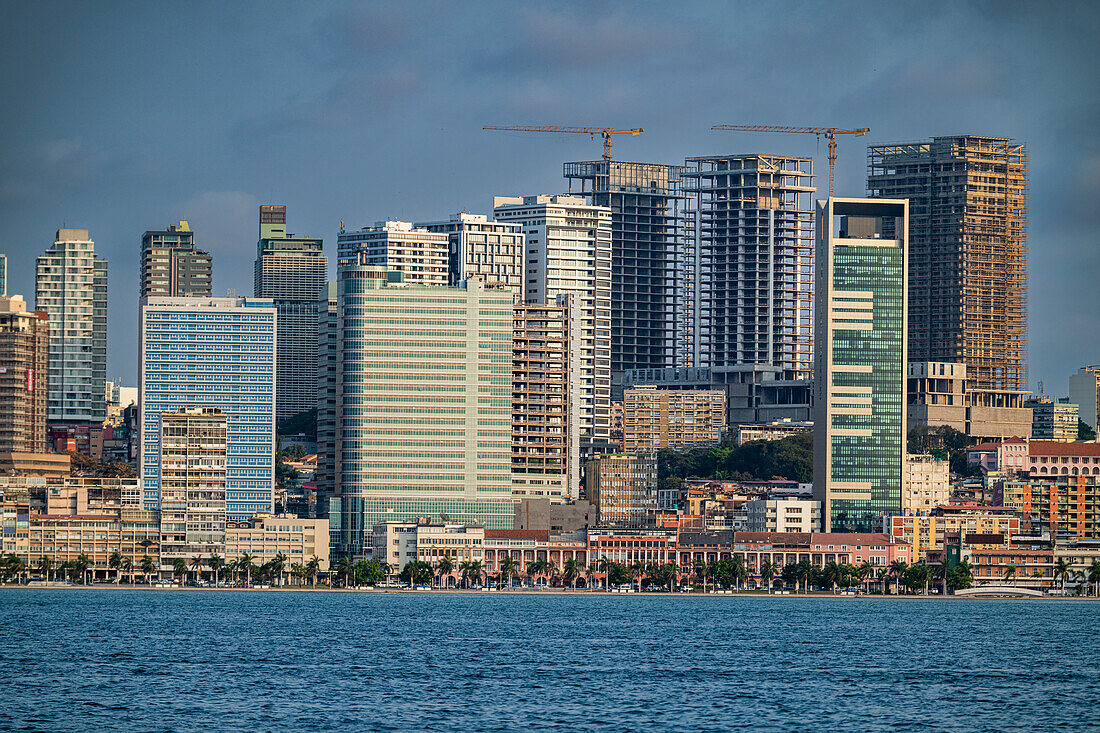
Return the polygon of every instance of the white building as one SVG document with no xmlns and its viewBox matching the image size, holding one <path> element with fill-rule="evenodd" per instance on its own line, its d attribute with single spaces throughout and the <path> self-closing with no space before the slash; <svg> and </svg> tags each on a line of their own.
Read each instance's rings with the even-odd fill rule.
<svg viewBox="0 0 1100 733">
<path fill-rule="evenodd" d="M 449 284 L 456 285 L 472 276 L 481 276 L 487 284 L 501 283 L 518 293 L 522 292 L 524 268 L 524 235 L 520 224 L 487 220 L 487 216 L 461 212 L 453 215 L 445 221 L 415 223 L 415 228 L 446 234 L 449 240 Z"/>
<path fill-rule="evenodd" d="M 948 503 L 951 491 L 949 461 L 936 459 L 930 455 L 921 455 L 907 454 L 905 481 L 902 494 L 902 513 L 907 515 L 914 514 L 928 514 L 937 506 Z"/>
<path fill-rule="evenodd" d="M 608 442 L 610 435 L 611 331 L 611 212 L 608 207 L 588 205 L 582 197 L 537 195 L 524 197 L 495 197 L 494 214 L 497 221 L 521 223 L 526 240 L 526 258 L 524 278 L 524 298 L 527 302 L 551 304 L 561 295 L 572 295 L 581 335 L 580 421 L 582 441 L 588 444 Z"/>
<path fill-rule="evenodd" d="M 821 506 L 819 501 L 801 498 L 778 498 L 776 499 L 758 499 L 745 502 L 743 506 L 747 517 L 747 532 L 789 532 L 808 533 L 821 531 Z"/>
<path fill-rule="evenodd" d="M 1069 402 L 1079 406 L 1079 418 L 1095 430 L 1100 424 L 1100 365 L 1093 365 L 1080 368 L 1077 373 L 1069 377 Z"/>
<path fill-rule="evenodd" d="M 409 285 L 432 285 L 447 286 L 448 280 L 449 235 L 414 226 L 409 222 L 387 220 L 377 223 L 373 226 L 350 232 L 341 230 L 338 236 L 338 261 L 341 267 L 351 264 L 365 264 L 383 266 L 388 271 L 401 273 L 402 281 Z M 366 259 L 356 257 L 357 253 L 366 253 Z"/>
<path fill-rule="evenodd" d="M 482 561 L 484 557 L 485 528 L 480 526 L 446 522 L 434 523 L 422 518 L 414 521 L 388 521 L 375 524 L 372 536 L 373 558 L 383 563 L 388 563 L 394 573 L 400 572 L 408 563 L 417 560 L 435 565 L 445 556 L 450 556 L 456 573 L 461 563 L 469 561 Z"/>
<path fill-rule="evenodd" d="M 48 423 L 102 424 L 106 416 L 104 385 L 106 381 L 107 301 L 107 262 L 96 255 L 87 229 L 58 229 L 53 246 L 36 260 L 36 286 L 35 309 L 49 313 L 48 400 Z"/>
</svg>

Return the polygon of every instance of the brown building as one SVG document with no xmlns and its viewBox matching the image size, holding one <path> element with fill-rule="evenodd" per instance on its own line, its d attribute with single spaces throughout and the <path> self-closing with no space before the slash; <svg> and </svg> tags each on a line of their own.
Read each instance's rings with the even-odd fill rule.
<svg viewBox="0 0 1100 733">
<path fill-rule="evenodd" d="M 46 449 L 48 327 L 48 314 L 43 311 L 28 312 L 22 296 L 0 296 L 0 453 L 43 453 Z"/>
<path fill-rule="evenodd" d="M 1026 385 L 1028 150 L 1009 138 L 964 135 L 936 137 L 930 141 L 869 147 L 869 196 L 909 200 L 909 246 L 908 345 L 910 361 L 965 363 L 971 405 L 982 407 L 1012 407 Z"/>
<path fill-rule="evenodd" d="M 657 462 L 655 454 L 615 454 L 600 456 L 586 463 L 586 488 L 588 500 L 595 505 L 598 525 L 603 526 L 637 528 L 646 525 L 649 514 L 657 510 Z"/>
<path fill-rule="evenodd" d="M 716 445 L 720 442 L 725 423 L 725 393 L 720 390 L 664 390 L 653 387 L 639 387 L 625 390 L 623 405 L 623 448 L 628 452 L 671 447 L 675 448 L 699 445 Z"/>
</svg>

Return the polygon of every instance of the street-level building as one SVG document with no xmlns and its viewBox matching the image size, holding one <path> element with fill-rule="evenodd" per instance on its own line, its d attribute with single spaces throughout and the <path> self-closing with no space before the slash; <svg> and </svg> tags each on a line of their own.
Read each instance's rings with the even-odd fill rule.
<svg viewBox="0 0 1100 733">
<path fill-rule="evenodd" d="M 810 533 L 820 531 L 821 523 L 820 502 L 810 499 L 789 497 L 787 498 L 764 498 L 751 500 L 744 503 L 743 508 L 747 518 L 747 531 L 751 532 Z"/>
<path fill-rule="evenodd" d="M 813 421 L 793 421 L 786 419 L 784 420 L 776 420 L 766 424 L 748 424 L 738 425 L 736 429 L 736 442 L 739 447 L 746 443 L 759 440 L 768 441 L 780 440 L 795 435 L 813 431 Z"/>
<path fill-rule="evenodd" d="M 230 521 L 225 526 L 224 559 L 235 560 L 246 554 L 252 555 L 255 563 L 261 565 L 273 561 L 280 555 L 285 556 L 285 572 L 295 565 L 306 565 L 315 557 L 319 563 L 319 572 L 326 573 L 330 570 L 329 553 L 330 546 L 328 521 L 324 519 L 312 519 L 289 515 L 274 515 L 261 513 L 242 521 Z"/>
<path fill-rule="evenodd" d="M 1020 533 L 1021 521 L 1016 512 L 1004 507 L 985 507 L 974 505 L 955 507 L 941 515 L 906 515 L 888 516 L 883 519 L 884 528 L 887 533 L 911 546 L 914 561 L 921 559 L 928 550 L 936 550 L 944 548 L 945 536 L 959 534 L 1014 535 Z"/>
</svg>

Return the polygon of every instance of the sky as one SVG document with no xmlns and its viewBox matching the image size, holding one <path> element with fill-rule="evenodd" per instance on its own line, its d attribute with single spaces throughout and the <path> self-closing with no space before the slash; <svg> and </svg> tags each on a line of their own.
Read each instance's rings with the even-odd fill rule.
<svg viewBox="0 0 1100 733">
<path fill-rule="evenodd" d="M 391 3 L 9 3 L 0 30 L 0 252 L 8 255 L 9 291 L 34 299 L 34 261 L 62 226 L 89 229 L 98 253 L 109 261 L 108 377 L 137 384 L 138 249 L 142 232 L 187 219 L 200 247 L 214 254 L 214 294 L 251 295 L 259 203 L 286 203 L 289 231 L 324 238 L 331 262 L 340 221 L 355 229 L 385 219 L 432 220 L 463 210 L 491 214 L 492 196 L 565 192 L 561 162 L 598 159 L 601 143 L 584 135 L 485 132 L 481 126 L 514 124 L 643 127 L 643 135 L 615 139 L 615 158 L 681 164 L 685 157 L 754 152 L 813 156 L 821 187 L 827 190 L 826 145 L 812 136 L 710 131 L 714 123 L 870 127 L 867 137 L 839 139 L 837 196 L 865 195 L 866 145 L 968 133 L 1015 138 L 1029 147 L 1031 160 L 1029 386 L 1065 396 L 1069 374 L 1100 355 L 1100 4 L 1044 2 L 801 3 L 783 2 Z"/>
</svg>

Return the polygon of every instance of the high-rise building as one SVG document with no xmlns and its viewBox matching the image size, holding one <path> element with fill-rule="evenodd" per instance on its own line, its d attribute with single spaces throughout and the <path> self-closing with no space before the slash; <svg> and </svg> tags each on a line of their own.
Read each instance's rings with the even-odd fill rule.
<svg viewBox="0 0 1100 733">
<path fill-rule="evenodd" d="M 473 276 L 481 276 L 487 284 L 501 283 L 513 289 L 518 293 L 522 292 L 524 268 L 524 236 L 518 224 L 487 220 L 486 216 L 461 212 L 453 215 L 447 221 L 416 223 L 415 228 L 448 235 L 448 283 L 453 286 Z"/>
<path fill-rule="evenodd" d="M 814 191 L 812 159 L 792 156 L 749 154 L 687 159 L 684 189 L 697 197 L 696 229 L 699 274 L 696 366 L 719 368 L 740 365 L 758 365 L 776 367 L 785 379 L 808 379 L 813 362 L 812 331 L 814 261 L 812 195 Z"/>
<path fill-rule="evenodd" d="M 657 510 L 657 461 L 655 453 L 640 454 L 615 454 L 601 455 L 587 462 L 585 471 L 586 493 L 589 501 L 596 506 L 598 524 L 602 527 L 629 527 L 638 528 L 646 525 L 649 513 Z"/>
<path fill-rule="evenodd" d="M 145 509 L 159 508 L 161 481 L 161 414 L 186 408 L 215 407 L 226 414 L 227 448 L 226 468 L 227 514 L 231 519 L 242 520 L 257 512 L 273 511 L 274 476 L 276 353 L 276 311 L 271 300 L 243 298 L 147 298 L 140 309 L 139 336 L 140 473 L 143 481 Z"/>
<path fill-rule="evenodd" d="M 1023 406 L 1031 410 L 1032 418 L 1030 437 L 1037 440 L 1064 442 L 1073 442 L 1078 439 L 1079 406 L 1066 400 L 1055 400 L 1050 397 L 1039 395 L 1025 401 Z"/>
<path fill-rule="evenodd" d="M 44 453 L 47 449 L 47 381 L 49 334 L 48 315 L 43 311 L 27 312 L 22 296 L 0 296 L 0 453 Z"/>
<path fill-rule="evenodd" d="M 1100 429 L 1100 365 L 1092 365 L 1079 368 L 1078 373 L 1069 376 L 1069 401 L 1079 406 L 1079 419 L 1094 429 Z"/>
<path fill-rule="evenodd" d="M 572 398 L 578 389 L 578 357 L 579 341 L 577 329 L 571 327 L 569 298 L 562 296 L 562 305 L 516 304 L 514 308 L 512 343 L 512 444 L 511 467 L 513 497 L 550 497 L 558 499 L 579 499 L 580 461 L 580 431 Z"/>
<path fill-rule="evenodd" d="M 196 558 L 205 559 L 224 551 L 227 511 L 227 415 L 217 408 L 186 408 L 164 413 L 160 415 L 161 444 L 160 449 L 160 573 L 171 575 L 175 559 L 181 558 L 188 562 Z"/>
<path fill-rule="evenodd" d="M 512 363 L 513 296 L 505 287 L 487 287 L 476 277 L 455 288 L 401 283 L 401 273 L 370 265 L 370 255 L 361 253 L 358 264 L 341 265 L 337 319 L 338 370 L 336 395 L 335 494 L 329 501 L 329 516 L 338 553 L 355 558 L 371 552 L 371 533 L 378 522 L 444 514 L 454 521 L 476 523 L 495 528 L 510 528 L 513 516 L 511 493 Z"/>
<path fill-rule="evenodd" d="M 211 296 L 212 278 L 212 258 L 210 254 L 196 248 L 193 234 L 187 221 L 181 221 L 176 225 L 169 225 L 165 231 L 147 231 L 142 235 L 141 248 L 141 270 L 140 289 L 141 297 L 156 296 L 207 297 Z"/>
<path fill-rule="evenodd" d="M 976 405 L 986 401 L 982 393 L 991 393 L 989 400 L 1005 400 L 995 393 L 1015 395 L 1012 406 L 1016 408 L 1027 383 L 1026 331 L 1028 172 L 1028 150 L 1009 138 L 967 135 L 935 137 L 930 141 L 868 147 L 868 190 L 869 196 L 910 200 L 909 339 L 910 361 L 965 363 L 968 388 Z"/>
<path fill-rule="evenodd" d="M 337 396 L 339 366 L 337 342 L 337 322 L 338 282 L 328 281 L 323 291 L 321 301 L 318 305 L 319 313 L 318 325 L 317 410 L 317 464 L 315 472 L 315 482 L 317 490 L 317 517 L 328 517 L 328 501 L 335 489 L 335 452 Z"/>
<path fill-rule="evenodd" d="M 7 296 L 7 260 L 6 255 L 0 253 L 0 296 Z"/>
<path fill-rule="evenodd" d="M 53 246 L 36 259 L 36 310 L 48 312 L 50 334 L 48 378 L 48 423 L 101 424 L 106 416 L 104 385 L 106 378 L 107 302 L 107 261 L 97 257 L 87 229 L 59 229 Z"/>
<path fill-rule="evenodd" d="M 317 324 L 319 302 L 327 277 L 327 258 L 323 255 L 323 239 L 298 237 L 286 231 L 286 207 L 282 205 L 261 205 L 260 210 L 259 238 L 254 269 L 254 295 L 258 298 L 272 299 L 278 314 L 278 337 L 276 411 L 276 419 L 283 419 L 317 408 Z"/>
<path fill-rule="evenodd" d="M 625 390 L 623 404 L 623 446 L 625 451 L 631 452 L 669 448 L 685 448 L 700 445 L 718 445 L 721 441 L 726 415 L 725 393 L 720 390 L 662 390 L 648 385 Z"/>
<path fill-rule="evenodd" d="M 611 369 L 614 376 L 628 370 L 692 365 L 689 357 L 694 336 L 690 309 L 682 307 L 692 303 L 694 268 L 690 266 L 693 250 L 687 237 L 686 198 L 680 186 L 683 166 L 606 160 L 564 163 L 564 175 L 570 182 L 579 181 L 582 195 L 591 203 L 611 210 Z"/>
<path fill-rule="evenodd" d="M 581 197 L 540 195 L 524 197 L 494 197 L 494 215 L 497 220 L 517 223 L 522 226 L 526 241 L 526 270 L 524 278 L 524 301 L 536 303 L 554 303 L 559 296 L 573 296 L 575 314 L 572 319 L 579 325 L 581 338 L 579 412 L 582 446 L 606 446 L 610 438 L 611 345 L 611 213 L 609 208 L 590 205 Z"/>
<path fill-rule="evenodd" d="M 901 513 L 906 454 L 906 238 L 907 202 L 903 200 L 831 198 L 817 203 L 816 222 L 815 345 L 814 498 L 822 502 L 824 531 L 868 532 L 877 517 Z"/>
<path fill-rule="evenodd" d="M 386 220 L 350 233 L 341 228 L 338 238 L 338 263 L 342 266 L 358 263 L 363 255 L 369 264 L 384 267 L 389 271 L 401 273 L 404 283 L 411 285 L 431 285 L 446 286 L 448 282 L 450 235 L 444 232 L 431 231 L 408 222 Z"/>
</svg>

